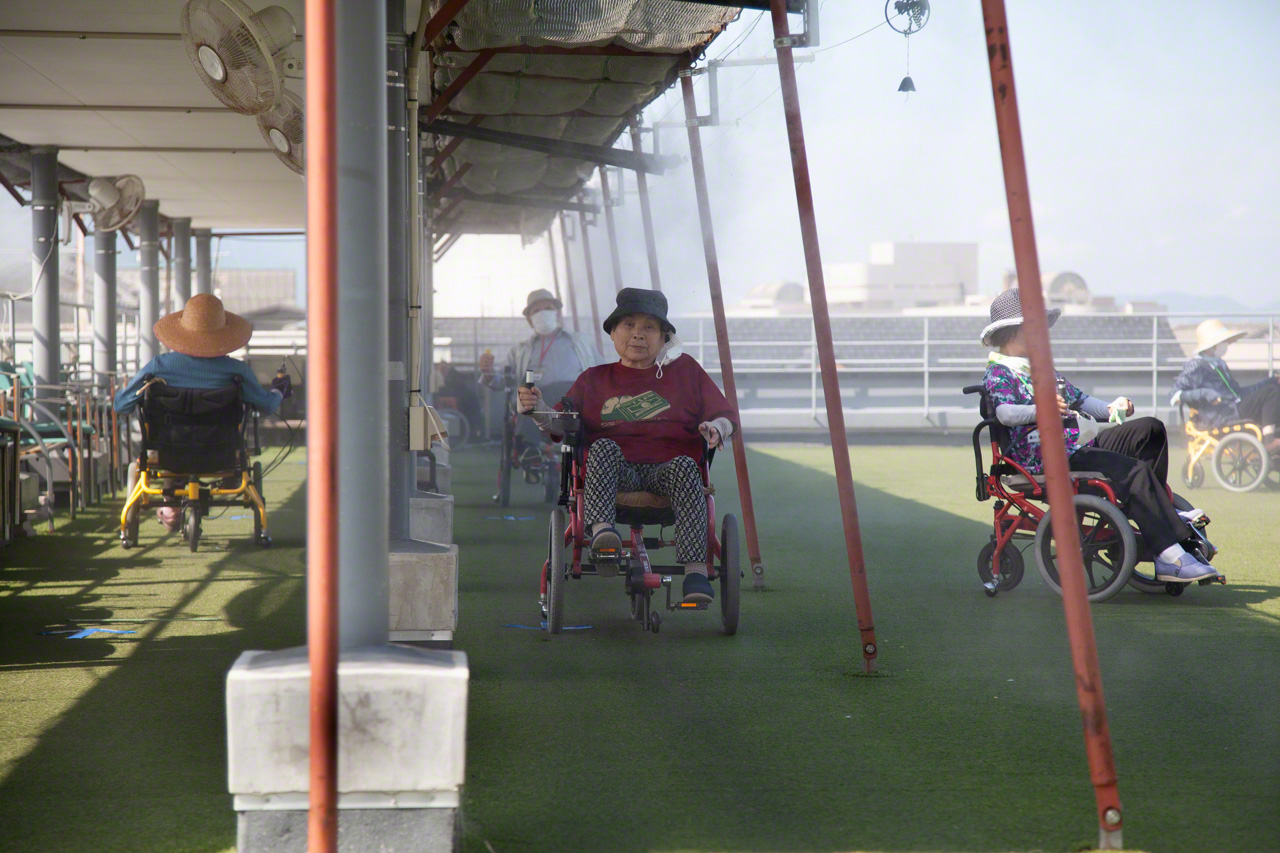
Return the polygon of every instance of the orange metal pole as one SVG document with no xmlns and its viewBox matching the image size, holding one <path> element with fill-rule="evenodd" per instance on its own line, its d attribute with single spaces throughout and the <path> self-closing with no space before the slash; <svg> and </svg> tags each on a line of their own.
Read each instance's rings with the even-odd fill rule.
<svg viewBox="0 0 1280 853">
<path fill-rule="evenodd" d="M 1099 824 L 1099 849 L 1121 849 L 1122 814 L 1086 584 L 1061 417 L 1056 405 L 1056 383 L 1036 246 L 1010 50 L 1004 0 L 982 0 L 996 116 L 1012 232 L 1027 347 L 1031 365 L 1041 450 L 1062 587 L 1062 596 Z"/>
<path fill-rule="evenodd" d="M 706 262 L 722 380 L 726 396 L 737 414 L 738 398 L 722 291 L 721 280 L 700 136 L 692 77 L 682 71 L 681 82 L 690 150 L 690 155 Z M 739 416 L 739 429 L 733 434 L 734 458 L 753 584 L 753 588 L 760 589 L 764 587 L 764 568 L 761 556 L 742 428 Z"/>
<path fill-rule="evenodd" d="M 571 258 L 569 252 L 569 242 L 563 212 L 558 217 L 560 226 L 562 249 L 565 259 L 565 286 L 572 315 L 574 331 L 580 333 L 580 322 L 574 284 Z"/>
<path fill-rule="evenodd" d="M 864 662 L 865 672 L 875 671 L 878 647 L 876 642 L 846 431 L 826 293 L 801 115 L 785 0 L 770 0 L 782 92 L 811 298 L 811 302 L 838 493 Z"/>
<path fill-rule="evenodd" d="M 308 603 L 308 645 L 310 668 L 310 775 L 308 833 L 308 853 L 335 853 L 337 847 L 337 744 L 338 591 L 337 278 L 338 274 L 335 33 L 333 0 L 306 0 L 305 16 L 306 104 L 307 186 L 308 336 L 307 589 Z"/>
<path fill-rule="evenodd" d="M 585 213 L 580 210 L 579 215 L 580 234 L 583 248 L 588 292 L 597 347 L 603 353 L 602 333 L 597 301 L 597 297 L 592 257 Z M 579 204 L 585 204 L 585 199 L 580 193 L 578 197 Z"/>
</svg>

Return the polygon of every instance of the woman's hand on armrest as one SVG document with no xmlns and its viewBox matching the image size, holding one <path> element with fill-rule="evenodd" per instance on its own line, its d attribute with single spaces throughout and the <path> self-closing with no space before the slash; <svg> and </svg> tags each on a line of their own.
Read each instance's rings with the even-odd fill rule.
<svg viewBox="0 0 1280 853">
<path fill-rule="evenodd" d="M 701 423 L 698 428 L 705 441 L 710 449 L 717 449 L 723 446 L 724 441 L 732 434 L 733 426 L 731 422 L 724 418 L 717 419 Z"/>
</svg>

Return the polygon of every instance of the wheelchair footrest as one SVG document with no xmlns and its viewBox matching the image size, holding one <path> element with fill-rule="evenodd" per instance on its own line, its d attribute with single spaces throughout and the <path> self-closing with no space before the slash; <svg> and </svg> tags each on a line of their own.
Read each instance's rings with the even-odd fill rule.
<svg viewBox="0 0 1280 853">
<path fill-rule="evenodd" d="M 703 601 L 701 602 L 689 602 L 678 601 L 668 604 L 667 609 L 672 610 L 682 610 L 687 611 L 700 610 L 704 610 L 708 609 L 710 602 Z"/>
<path fill-rule="evenodd" d="M 1223 575 L 1219 575 L 1212 577 L 1199 579 L 1198 584 L 1201 586 L 1205 586 L 1213 584 L 1221 584 L 1226 585 L 1227 581 L 1226 577 Z"/>
</svg>

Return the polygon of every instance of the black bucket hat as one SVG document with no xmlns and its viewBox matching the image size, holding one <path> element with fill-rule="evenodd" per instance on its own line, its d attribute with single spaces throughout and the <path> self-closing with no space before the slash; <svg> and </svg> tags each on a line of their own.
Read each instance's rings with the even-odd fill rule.
<svg viewBox="0 0 1280 853">
<path fill-rule="evenodd" d="M 623 288 L 616 296 L 617 306 L 604 322 L 602 327 L 606 333 L 611 334 L 613 328 L 622 317 L 634 314 L 647 314 L 658 318 L 667 332 L 675 332 L 675 328 L 667 319 L 668 305 L 665 295 L 659 291 L 637 288 Z"/>
</svg>

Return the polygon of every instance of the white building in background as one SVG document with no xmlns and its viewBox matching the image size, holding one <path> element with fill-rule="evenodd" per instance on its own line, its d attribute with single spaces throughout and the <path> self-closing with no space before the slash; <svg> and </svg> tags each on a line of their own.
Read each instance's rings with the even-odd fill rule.
<svg viewBox="0 0 1280 853">
<path fill-rule="evenodd" d="M 838 263 L 824 266 L 828 300 L 833 311 L 897 312 L 905 309 L 963 305 L 969 295 L 978 292 L 978 243 L 911 243 L 879 242 L 870 245 L 869 263 Z"/>
</svg>

